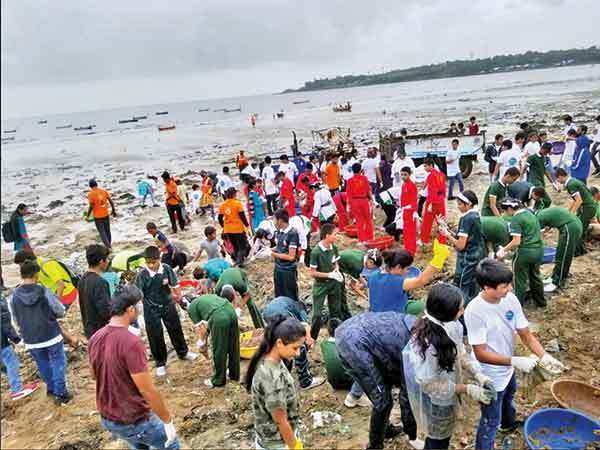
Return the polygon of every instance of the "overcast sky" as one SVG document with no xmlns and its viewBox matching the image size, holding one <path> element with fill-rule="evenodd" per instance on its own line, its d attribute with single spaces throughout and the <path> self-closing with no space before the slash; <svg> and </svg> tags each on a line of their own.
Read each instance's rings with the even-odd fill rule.
<svg viewBox="0 0 600 450">
<path fill-rule="evenodd" d="M 7 117 L 91 110 L 113 107 L 276 92 L 289 87 L 299 87 L 308 79 L 339 74 L 375 72 L 461 58 L 492 56 L 498 54 L 589 46 L 600 43 L 598 35 L 599 0 L 405 0 L 375 1 L 353 0 L 202 0 L 165 1 L 137 0 L 89 0 L 67 1 L 37 0 L 1 0 L 2 116 Z"/>
</svg>

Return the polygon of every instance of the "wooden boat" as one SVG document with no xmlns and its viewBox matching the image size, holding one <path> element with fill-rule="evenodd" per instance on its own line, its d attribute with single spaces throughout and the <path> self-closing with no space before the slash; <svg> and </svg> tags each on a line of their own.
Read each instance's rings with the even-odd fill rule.
<svg viewBox="0 0 600 450">
<path fill-rule="evenodd" d="M 133 116 L 133 119 L 136 120 L 143 120 L 147 119 L 147 116 L 145 115 L 141 115 L 143 116 Z"/>
<path fill-rule="evenodd" d="M 130 119 L 127 119 L 119 120 L 118 123 L 121 124 L 133 123 L 138 122 L 138 119 L 134 118 Z"/>
<path fill-rule="evenodd" d="M 9 136 L 11 137 L 5 137 L 1 139 L 1 142 L 10 142 L 15 140 L 15 137 L 13 136 Z"/>
<path fill-rule="evenodd" d="M 284 117 L 284 112 L 278 112 L 277 111 L 276 116 L 278 119 L 283 119 Z"/>
<path fill-rule="evenodd" d="M 293 101 L 293 104 L 297 105 L 298 104 L 303 104 L 308 103 L 311 101 L 307 99 L 305 100 L 301 100 Z"/>
<path fill-rule="evenodd" d="M 210 108 L 202 108 L 197 110 L 199 111 L 197 112 L 205 112 L 210 111 Z"/>
<path fill-rule="evenodd" d="M 5 134 L 16 133 L 17 130 L 15 129 L 11 129 L 13 130 L 5 130 L 3 131 Z"/>
<path fill-rule="evenodd" d="M 42 125 L 47 124 L 47 120 L 39 120 L 37 123 L 40 125 Z"/>
<path fill-rule="evenodd" d="M 155 115 L 167 115 L 168 113 L 168 111 L 158 111 L 160 112 L 156 112 Z"/>
<path fill-rule="evenodd" d="M 224 112 L 228 113 L 233 112 L 241 112 L 241 107 L 234 109 L 224 109 Z"/>
<path fill-rule="evenodd" d="M 345 103 L 347 104 L 342 104 L 334 106 L 333 108 L 333 112 L 351 112 L 352 110 L 352 106 L 350 102 Z"/>
<path fill-rule="evenodd" d="M 74 128 L 74 131 L 91 131 L 94 126 L 95 128 L 95 125 L 90 125 L 86 126 L 78 127 Z"/>
<path fill-rule="evenodd" d="M 168 124 L 170 125 L 159 125 L 158 128 L 159 131 L 166 131 L 175 129 L 177 127 L 173 124 Z"/>
<path fill-rule="evenodd" d="M 56 126 L 56 129 L 65 129 L 72 128 L 72 125 L 71 124 L 67 124 L 67 125 Z"/>
</svg>

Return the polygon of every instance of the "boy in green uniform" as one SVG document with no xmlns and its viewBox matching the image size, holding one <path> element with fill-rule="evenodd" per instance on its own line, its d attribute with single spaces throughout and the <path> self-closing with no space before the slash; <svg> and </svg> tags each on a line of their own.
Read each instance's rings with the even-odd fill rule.
<svg viewBox="0 0 600 450">
<path fill-rule="evenodd" d="M 588 231 L 591 238 L 596 239 L 600 239 L 600 192 L 598 188 L 594 186 L 590 187 L 590 191 L 596 204 L 596 212 L 595 216 L 590 223 Z"/>
<path fill-rule="evenodd" d="M 498 247 L 507 245 L 511 241 L 509 230 L 509 222 L 503 217 L 489 216 L 487 217 L 481 217 L 482 231 L 485 243 L 486 251 L 489 252 L 495 253 Z"/>
<path fill-rule="evenodd" d="M 507 190 L 507 196 L 519 200 L 527 207 L 536 211 L 549 207 L 551 205 L 552 201 L 543 187 L 537 187 L 531 183 L 526 181 L 516 182 L 510 185 Z"/>
<path fill-rule="evenodd" d="M 580 256 L 586 253 L 585 245 L 584 243 L 586 239 L 589 226 L 592 219 L 596 214 L 596 204 L 588 187 L 581 181 L 569 176 L 564 168 L 558 168 L 555 174 L 558 182 L 564 185 L 566 189 L 571 196 L 572 200 L 568 208 L 571 213 L 576 213 L 582 224 L 582 238 L 579 242 L 575 251 L 575 256 Z"/>
<path fill-rule="evenodd" d="M 529 156 L 526 161 L 527 173 L 527 181 L 536 187 L 545 187 L 545 181 L 544 177 L 547 177 L 549 181 L 553 184 L 553 181 L 546 168 L 546 157 L 552 152 L 552 144 L 546 141 L 541 147 L 538 153 Z"/>
<path fill-rule="evenodd" d="M 562 287 L 565 280 L 569 273 L 570 267 L 577 243 L 581 240 L 582 232 L 582 228 L 581 221 L 573 214 L 564 208 L 558 207 L 552 207 L 536 212 L 536 215 L 542 228 L 555 228 L 559 230 L 559 237 L 556 252 L 554 269 L 551 278 L 544 280 L 544 292 L 554 292 L 558 287 Z"/>
<path fill-rule="evenodd" d="M 223 296 L 223 287 L 227 285 L 232 286 L 235 291 L 241 296 L 241 306 L 246 305 L 255 328 L 264 328 L 264 322 L 259 310 L 251 298 L 249 288 L 247 276 L 243 270 L 238 268 L 230 268 L 223 271 L 215 287 L 214 292 L 218 295 Z"/>
<path fill-rule="evenodd" d="M 520 176 L 519 168 L 514 167 L 510 167 L 506 171 L 502 179 L 492 183 L 489 187 L 484 195 L 481 216 L 500 216 L 501 214 L 498 208 L 499 203 L 506 197 L 508 186 L 515 182 Z"/>
<path fill-rule="evenodd" d="M 504 258 L 509 251 L 515 250 L 513 257 L 514 292 L 520 302 L 524 305 L 528 284 L 530 296 L 537 306 L 546 306 L 540 269 L 543 259 L 544 248 L 542 242 L 540 225 L 535 215 L 523 206 L 519 200 L 508 198 L 503 201 L 501 206 L 508 216 L 512 217 L 509 228 L 512 239 L 508 244 L 497 251 L 496 256 L 500 260 Z"/>
<path fill-rule="evenodd" d="M 214 371 L 212 378 L 205 380 L 204 384 L 211 388 L 224 386 L 226 382 L 227 369 L 229 369 L 229 380 L 239 381 L 240 375 L 240 350 L 239 329 L 237 315 L 230 301 L 226 299 L 213 294 L 205 294 L 194 299 L 190 304 L 187 311 L 199 334 L 198 347 L 203 354 L 207 354 L 206 336 L 210 333 Z"/>
<path fill-rule="evenodd" d="M 345 317 L 342 308 L 342 283 L 344 283 L 344 278 L 338 269 L 338 264 L 339 257 L 338 250 L 334 243 L 336 239 L 336 229 L 335 225 L 326 223 L 321 226 L 320 233 L 320 241 L 311 252 L 310 265 L 310 270 L 311 276 L 315 279 L 312 292 L 313 296 L 313 306 L 311 328 L 311 335 L 314 340 L 318 339 L 319 332 L 323 323 L 323 308 L 326 297 L 329 313 L 329 318 L 337 318 L 344 320 L 349 317 Z"/>
<path fill-rule="evenodd" d="M 462 291 L 465 306 L 479 293 L 479 287 L 475 278 L 475 270 L 478 264 L 485 256 L 485 246 L 480 217 L 477 208 L 478 200 L 475 193 L 469 190 L 456 194 L 458 210 L 462 213 L 458 225 L 458 230 L 456 236 L 449 232 L 445 225 L 441 226 L 441 232 L 447 236 L 448 242 L 451 245 L 457 250 L 456 268 L 453 283 Z"/>
</svg>

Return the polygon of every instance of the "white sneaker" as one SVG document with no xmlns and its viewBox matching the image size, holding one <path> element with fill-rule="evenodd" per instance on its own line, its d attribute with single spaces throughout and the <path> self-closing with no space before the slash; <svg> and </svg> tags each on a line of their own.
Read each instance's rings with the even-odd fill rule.
<svg viewBox="0 0 600 450">
<path fill-rule="evenodd" d="M 553 278 L 549 277 L 543 280 L 543 284 L 548 284 L 552 283 L 552 279 Z"/>
<path fill-rule="evenodd" d="M 300 388 L 303 390 L 309 390 L 317 387 L 325 383 L 325 378 L 321 377 L 313 377 L 311 384 L 305 387 Z"/>
<path fill-rule="evenodd" d="M 189 361 L 193 361 L 197 359 L 198 358 L 198 354 L 190 351 L 188 351 L 184 358 L 185 360 Z"/>
<path fill-rule="evenodd" d="M 210 379 L 206 379 L 204 382 L 204 385 L 210 388 L 213 388 L 214 386 L 211 380 Z"/>
<path fill-rule="evenodd" d="M 415 449 L 419 450 L 423 450 L 424 448 L 424 441 L 421 440 L 417 438 L 418 439 L 413 440 L 409 440 L 409 444 Z"/>
<path fill-rule="evenodd" d="M 164 366 L 159 366 L 161 367 L 157 367 L 155 373 L 157 377 L 162 377 L 166 376 L 166 367 Z"/>
<path fill-rule="evenodd" d="M 344 401 L 344 405 L 349 408 L 360 407 L 372 407 L 372 403 L 371 402 L 366 395 L 362 395 L 362 396 L 358 398 L 355 397 L 350 393 L 349 392 Z"/>
<path fill-rule="evenodd" d="M 544 285 L 544 287 L 543 289 L 545 293 L 551 293 L 557 290 L 558 288 L 556 285 L 551 282 L 551 283 Z"/>
</svg>

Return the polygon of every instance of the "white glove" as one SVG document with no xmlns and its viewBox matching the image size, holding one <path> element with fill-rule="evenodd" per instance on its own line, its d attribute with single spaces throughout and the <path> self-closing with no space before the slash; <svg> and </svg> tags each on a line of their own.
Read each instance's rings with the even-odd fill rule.
<svg viewBox="0 0 600 450">
<path fill-rule="evenodd" d="M 497 250 L 496 254 L 496 258 L 499 259 L 504 259 L 506 255 L 506 250 L 502 247 L 501 247 Z"/>
<path fill-rule="evenodd" d="M 483 387 L 472 384 L 468 384 L 466 387 L 466 391 L 469 396 L 475 400 L 482 403 L 487 405 L 491 402 L 493 398 L 491 392 Z"/>
<path fill-rule="evenodd" d="M 493 387 L 493 383 L 492 379 L 481 372 L 477 372 L 474 376 L 475 379 L 480 386 L 489 386 Z"/>
<path fill-rule="evenodd" d="M 550 372 L 555 374 L 560 373 L 566 370 L 566 367 L 558 360 L 546 352 L 543 356 L 539 362 L 540 367 Z"/>
<path fill-rule="evenodd" d="M 235 312 L 237 316 L 238 319 L 240 319 L 242 314 L 241 308 L 237 307 L 239 308 L 235 308 Z"/>
<path fill-rule="evenodd" d="M 130 325 L 128 328 L 128 331 L 137 336 L 140 336 L 141 332 L 141 329 L 135 327 Z"/>
<path fill-rule="evenodd" d="M 339 282 L 342 283 L 344 282 L 344 278 L 342 274 L 338 271 L 336 270 L 329 273 L 328 274 L 328 278 Z"/>
<path fill-rule="evenodd" d="M 164 423 L 164 429 L 167 439 L 164 445 L 165 448 L 170 446 L 173 442 L 174 443 L 177 438 L 177 432 L 174 425 L 173 420 L 170 420 L 172 421 L 168 423 Z"/>
<path fill-rule="evenodd" d="M 511 366 L 525 373 L 530 373 L 534 368 L 537 365 L 538 359 L 533 357 L 511 357 Z"/>
<path fill-rule="evenodd" d="M 444 223 L 440 223 L 438 227 L 438 231 L 441 235 L 446 237 L 450 234 L 446 224 Z"/>
<path fill-rule="evenodd" d="M 206 344 L 206 341 L 202 339 L 199 339 L 196 344 L 197 348 L 201 350 L 205 348 Z"/>
</svg>

